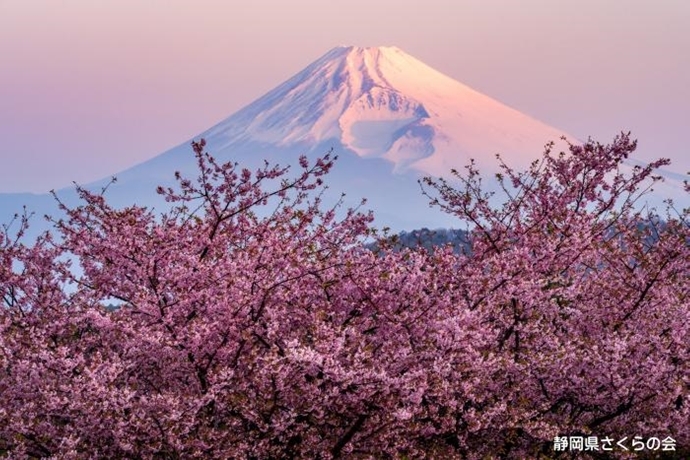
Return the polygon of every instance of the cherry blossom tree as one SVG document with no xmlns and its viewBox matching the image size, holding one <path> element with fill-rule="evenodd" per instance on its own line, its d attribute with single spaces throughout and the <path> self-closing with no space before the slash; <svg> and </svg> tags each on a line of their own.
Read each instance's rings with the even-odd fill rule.
<svg viewBox="0 0 690 460">
<path fill-rule="evenodd" d="M 73 209 L 61 203 L 63 218 L 54 220 L 54 230 L 28 245 L 21 237 L 27 220 L 14 237 L 7 227 L 0 237 L 0 456 L 21 458 L 464 458 L 552 456 L 555 436 L 673 437 L 679 449 L 690 444 L 688 275 L 690 262 L 687 211 L 652 220 L 635 206 L 659 162 L 624 173 L 623 162 L 636 145 L 624 134 L 608 146 L 589 142 L 559 154 L 548 151 L 524 173 L 502 165 L 503 204 L 483 190 L 480 173 L 472 165 L 453 182 L 426 179 L 426 192 L 435 204 L 471 224 L 471 250 L 460 254 L 449 247 L 401 250 L 371 227 L 373 215 L 323 205 L 324 180 L 335 161 L 328 155 L 312 163 L 300 158 L 300 172 L 267 165 L 255 172 L 220 163 L 204 151 L 204 141 L 193 143 L 200 176 L 194 181 L 177 174 L 177 188 L 158 188 L 172 208 L 164 214 L 136 206 L 116 210 L 107 203 L 107 194 L 78 189 L 83 204 Z"/>
<path fill-rule="evenodd" d="M 502 163 L 502 173 L 496 176 L 505 197 L 501 205 L 493 205 L 498 197 L 483 191 L 481 174 L 470 164 L 465 175 L 455 172 L 463 187 L 427 178 L 427 192 L 433 203 L 473 225 L 472 254 L 452 269 L 462 273 L 460 308 L 478 312 L 481 323 L 488 326 L 494 339 L 485 353 L 494 360 L 492 376 L 484 382 L 485 396 L 472 403 L 470 413 L 482 411 L 484 424 L 474 433 L 474 449 L 489 441 L 495 452 L 529 457 L 548 453 L 552 447 L 539 441 L 567 435 L 634 437 L 671 437 L 686 449 L 690 440 L 690 370 L 689 363 L 690 323 L 689 286 L 690 264 L 688 211 L 666 215 L 663 223 L 650 211 L 635 205 L 644 197 L 654 170 L 669 161 L 660 160 L 626 174 L 624 161 L 637 145 L 625 133 L 606 146 L 591 141 L 581 146 L 572 145 L 568 153 L 553 154 L 551 144 L 540 161 L 535 161 L 527 171 L 517 172 Z"/>
</svg>

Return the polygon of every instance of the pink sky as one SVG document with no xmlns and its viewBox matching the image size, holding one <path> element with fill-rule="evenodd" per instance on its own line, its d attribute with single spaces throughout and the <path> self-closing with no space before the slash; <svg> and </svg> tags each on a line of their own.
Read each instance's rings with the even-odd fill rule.
<svg viewBox="0 0 690 460">
<path fill-rule="evenodd" d="M 690 113 L 690 3 L 683 0 L 557 0 L 432 0 L 420 1 L 352 0 L 346 3 L 310 0 L 234 2 L 215 0 L 182 1 L 178 0 L 0 0 L 0 160 L 0 192 L 27 191 L 40 192 L 69 185 L 72 180 L 85 183 L 117 172 L 160 153 L 192 137 L 268 91 L 336 45 L 395 45 L 452 77 L 545 122 L 577 136 L 607 141 L 620 130 L 630 130 L 640 139 L 640 159 L 668 156 L 674 160 L 674 171 L 690 171 L 690 157 L 685 136 Z"/>
</svg>

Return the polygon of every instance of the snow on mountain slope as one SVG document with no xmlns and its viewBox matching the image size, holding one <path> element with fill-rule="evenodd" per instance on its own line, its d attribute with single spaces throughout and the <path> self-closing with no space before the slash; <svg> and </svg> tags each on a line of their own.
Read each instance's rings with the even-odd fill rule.
<svg viewBox="0 0 690 460">
<path fill-rule="evenodd" d="M 329 52 L 283 84 L 203 134 L 222 147 L 242 140 L 273 144 L 277 147 L 316 145 L 331 139 L 363 158 L 380 157 L 390 161 L 396 171 L 416 170 L 424 174 L 444 175 L 453 167 L 461 167 L 472 157 L 485 165 L 494 164 L 494 155 L 500 152 L 524 165 L 538 154 L 549 140 L 558 141 L 564 133 L 516 111 L 434 70 L 396 47 L 337 47 Z"/>
</svg>

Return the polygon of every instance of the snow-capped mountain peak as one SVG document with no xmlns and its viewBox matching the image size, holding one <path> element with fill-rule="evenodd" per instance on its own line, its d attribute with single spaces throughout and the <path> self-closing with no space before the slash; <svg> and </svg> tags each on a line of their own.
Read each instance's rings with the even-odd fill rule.
<svg viewBox="0 0 690 460">
<path fill-rule="evenodd" d="M 392 163 L 396 172 L 411 169 L 427 174 L 441 175 L 450 169 L 465 164 L 470 156 L 482 162 L 483 158 L 493 158 L 495 153 L 501 152 L 524 164 L 538 154 L 546 142 L 559 139 L 563 133 L 502 104 L 440 73 L 396 47 L 361 47 L 350 46 L 334 48 L 292 78 L 204 134 L 224 145 L 240 140 L 272 144 L 280 147 L 317 145 L 329 140 L 336 141 L 359 156 L 384 158 Z"/>
</svg>

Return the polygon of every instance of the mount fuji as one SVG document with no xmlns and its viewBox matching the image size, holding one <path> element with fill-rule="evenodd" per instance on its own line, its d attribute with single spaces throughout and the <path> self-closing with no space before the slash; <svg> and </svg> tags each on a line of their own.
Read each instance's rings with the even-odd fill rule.
<svg viewBox="0 0 690 460">
<path fill-rule="evenodd" d="M 361 48 L 357 47 L 339 47 L 330 51 L 302 71 L 255 102 L 220 123 L 202 135 L 222 149 L 241 142 L 258 142 L 281 148 L 299 145 L 308 148 L 321 143 L 333 142 L 361 158 L 381 158 L 390 162 L 394 172 L 414 170 L 427 174 L 440 175 L 472 156 L 481 161 L 500 151 L 526 161 L 538 154 L 546 141 L 559 139 L 563 132 L 552 128 L 471 89 L 429 67 L 396 47 Z"/>
<path fill-rule="evenodd" d="M 266 160 L 283 165 L 296 163 L 300 153 L 312 159 L 332 149 L 340 158 L 326 182 L 337 197 L 346 192 L 346 205 L 355 205 L 367 197 L 367 208 L 375 210 L 376 226 L 388 226 L 395 230 L 458 226 L 453 218 L 430 208 L 416 181 L 424 175 L 447 176 L 451 168 L 460 169 L 473 158 L 482 172 L 492 173 L 497 171 L 496 153 L 500 153 L 507 163 L 515 167 L 524 167 L 540 156 L 546 143 L 560 139 L 565 133 L 523 114 L 444 75 L 395 47 L 336 47 L 271 91 L 196 137 L 206 139 L 208 151 L 221 161 L 237 161 L 241 167 L 256 168 Z M 155 191 L 155 186 L 172 184 L 175 170 L 191 178 L 196 178 L 196 163 L 190 146 L 187 142 L 118 174 L 118 181 L 109 188 L 107 198 L 116 205 L 139 204 L 160 207 Z M 47 196 L 0 194 L 0 208 L 14 210 L 24 203 L 42 213 L 53 199 Z M 70 188 L 57 193 L 69 201 L 74 194 Z M 107 183 L 105 179 L 86 186 L 95 189 Z M 0 221 L 8 219 L 0 213 Z"/>
</svg>

